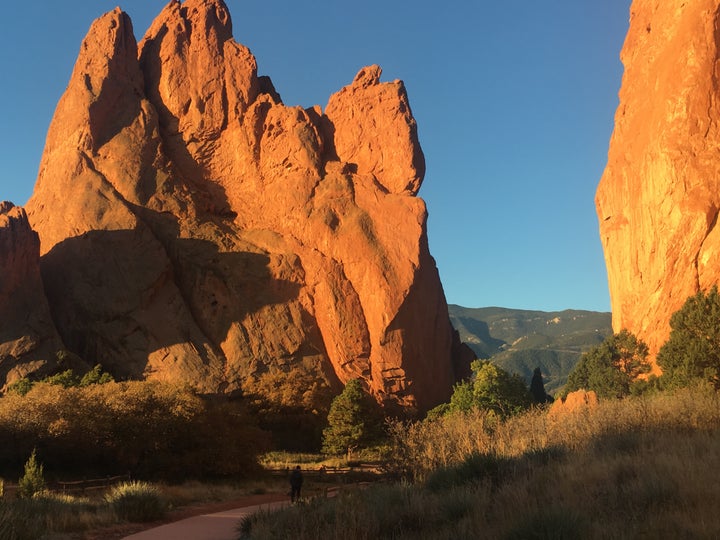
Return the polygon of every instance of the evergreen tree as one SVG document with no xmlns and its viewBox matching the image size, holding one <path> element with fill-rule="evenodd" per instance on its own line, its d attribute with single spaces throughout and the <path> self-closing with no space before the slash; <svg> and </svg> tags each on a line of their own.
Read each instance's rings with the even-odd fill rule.
<svg viewBox="0 0 720 540">
<path fill-rule="evenodd" d="M 716 285 L 706 293 L 701 291 L 687 299 L 682 308 L 673 314 L 670 321 L 671 331 L 668 341 L 662 346 L 657 355 L 657 361 L 663 372 L 661 379 L 662 386 L 668 388 L 688 385 L 697 380 L 707 380 L 720 390 L 720 296 Z"/>
<path fill-rule="evenodd" d="M 622 397 L 630 394 L 639 376 L 650 372 L 650 365 L 648 359 L 648 348 L 646 344 L 625 329 L 618 333 L 608 337 L 604 342 L 583 354 L 580 360 L 569 376 L 564 390 L 564 394 L 581 389 L 595 391 L 599 397 Z"/>
<path fill-rule="evenodd" d="M 18 495 L 22 498 L 31 498 L 37 493 L 42 492 L 45 488 L 43 465 L 37 461 L 36 450 L 34 449 L 24 467 L 24 475 L 18 480 Z"/>
<path fill-rule="evenodd" d="M 544 387 L 543 379 L 540 367 L 536 367 L 534 371 L 530 386 L 530 390 L 534 403 L 541 404 L 550 403 L 554 401 L 552 397 L 547 394 Z"/>
<path fill-rule="evenodd" d="M 379 439 L 382 429 L 382 416 L 379 406 L 371 396 L 364 391 L 361 383 L 357 378 L 348 382 L 344 390 L 332 402 L 328 416 L 328 426 L 323 432 L 323 440 L 322 451 L 327 454 L 333 454 L 338 455 L 346 452 L 349 454 L 351 450 L 357 447 L 366 447 Z"/>
</svg>

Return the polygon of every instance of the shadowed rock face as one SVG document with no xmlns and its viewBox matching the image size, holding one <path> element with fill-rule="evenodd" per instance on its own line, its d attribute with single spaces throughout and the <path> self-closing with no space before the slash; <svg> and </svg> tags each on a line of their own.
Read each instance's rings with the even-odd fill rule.
<svg viewBox="0 0 720 540">
<path fill-rule="evenodd" d="M 720 1 L 702 0 L 659 2 L 647 0 L 633 0 L 630 27 L 621 55 L 625 70 L 606 169 L 597 192 L 596 203 L 608 272 L 615 332 L 625 327 L 646 341 L 653 356 L 668 338 L 670 315 L 681 307 L 687 297 L 718 282 L 720 275 L 720 228 L 716 225 L 720 203 L 720 153 L 718 61 L 720 57 Z"/>
<path fill-rule="evenodd" d="M 9 384 L 31 372 L 41 372 L 54 369 L 57 365 L 56 353 L 62 349 L 62 343 L 54 327 L 44 293 L 40 272 L 40 242 L 37 234 L 31 228 L 24 210 L 7 202 L 0 202 L 0 322 L 0 380 Z"/>
<path fill-rule="evenodd" d="M 448 398 L 456 375 L 467 368 L 469 351 L 461 347 L 451 327 L 439 276 L 427 246 L 425 204 L 416 195 L 424 174 L 424 159 L 403 83 L 380 83 L 380 67 L 363 68 L 351 84 L 330 98 L 326 110 L 284 106 L 268 77 L 259 77 L 252 53 L 233 39 L 230 15 L 222 0 L 189 0 L 169 3 L 137 45 L 128 15 L 117 9 L 95 21 L 81 47 L 76 66 L 51 124 L 35 190 L 27 206 L 28 218 L 41 238 L 43 280 L 58 329 L 68 349 L 120 376 L 189 381 L 210 392 L 251 389 L 253 380 L 270 368 L 288 371 L 301 363 L 335 388 L 352 378 L 361 378 L 378 398 L 390 405 L 426 409 Z"/>
</svg>

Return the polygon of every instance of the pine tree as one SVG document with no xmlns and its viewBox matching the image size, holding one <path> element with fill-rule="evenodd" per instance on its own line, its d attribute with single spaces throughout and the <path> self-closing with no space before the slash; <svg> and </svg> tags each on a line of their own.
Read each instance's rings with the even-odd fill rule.
<svg viewBox="0 0 720 540">
<path fill-rule="evenodd" d="M 670 321 L 671 331 L 668 341 L 662 346 L 657 355 L 657 361 L 663 372 L 661 379 L 662 386 L 669 388 L 688 385 L 697 380 L 710 381 L 716 388 L 720 389 L 720 296 L 716 285 L 706 293 L 701 291 L 687 299 L 682 308 L 673 314 Z"/>
<path fill-rule="evenodd" d="M 31 498 L 37 493 L 42 492 L 45 488 L 43 465 L 37 461 L 36 449 L 33 450 L 30 457 L 24 467 L 24 475 L 19 479 L 18 486 L 18 495 L 22 498 Z"/>
<path fill-rule="evenodd" d="M 545 389 L 542 375 L 540 367 L 536 367 L 534 371 L 530 386 L 530 390 L 534 403 L 539 404 L 543 404 L 552 402 L 553 398 L 547 394 Z"/>
<path fill-rule="evenodd" d="M 628 396 L 636 386 L 638 377 L 649 372 L 648 349 L 647 345 L 627 330 L 622 330 L 618 333 L 610 336 L 602 343 L 584 353 L 578 363 L 570 374 L 564 390 L 564 394 L 581 389 L 595 391 L 599 397 L 609 398 Z"/>
<path fill-rule="evenodd" d="M 346 452 L 350 453 L 356 447 L 368 446 L 378 439 L 381 431 L 382 418 L 378 404 L 364 390 L 359 380 L 353 379 L 348 382 L 344 390 L 332 402 L 328 416 L 328 426 L 323 432 L 323 440 L 322 451 L 327 454 L 339 455 Z"/>
</svg>

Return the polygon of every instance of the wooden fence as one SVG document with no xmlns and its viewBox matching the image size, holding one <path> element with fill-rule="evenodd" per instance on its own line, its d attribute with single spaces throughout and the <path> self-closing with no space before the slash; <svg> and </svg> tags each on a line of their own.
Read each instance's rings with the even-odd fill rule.
<svg viewBox="0 0 720 540">
<path fill-rule="evenodd" d="M 347 476 L 353 474 L 362 473 L 371 474 L 378 477 L 386 476 L 379 468 L 372 466 L 362 465 L 357 467 L 321 467 L 312 469 L 310 468 L 302 468 L 302 473 L 305 478 L 321 479 L 326 478 L 330 479 Z M 265 469 L 270 475 L 281 477 L 289 475 L 292 469 L 288 467 L 289 468 Z"/>
<path fill-rule="evenodd" d="M 60 481 L 49 483 L 48 486 L 51 490 L 59 492 L 72 494 L 77 493 L 83 493 L 101 490 L 105 490 L 112 486 L 123 482 L 127 482 L 131 480 L 130 474 L 88 480 L 68 481 Z"/>
<path fill-rule="evenodd" d="M 47 488 L 51 491 L 66 494 L 87 494 L 99 491 L 106 490 L 114 485 L 132 480 L 130 474 L 94 479 L 88 479 L 72 481 L 56 481 L 47 483 Z M 6 498 L 15 498 L 18 490 L 18 484 L 5 483 L 3 497 Z"/>
</svg>

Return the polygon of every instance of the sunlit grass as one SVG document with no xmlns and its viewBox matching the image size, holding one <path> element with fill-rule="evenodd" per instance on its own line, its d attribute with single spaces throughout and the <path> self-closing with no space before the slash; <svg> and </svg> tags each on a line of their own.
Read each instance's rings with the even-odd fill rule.
<svg viewBox="0 0 720 540">
<path fill-rule="evenodd" d="M 503 422 L 480 412 L 394 427 L 396 472 L 405 474 L 409 482 L 341 493 L 337 500 L 318 500 L 302 507 L 254 516 L 243 523 L 244 537 L 257 540 L 282 537 L 292 529 L 294 538 L 363 538 L 422 539 L 487 538 L 492 539 L 571 538 L 720 538 L 720 515 L 717 511 L 720 489 L 713 473 L 720 467 L 720 402 L 717 393 L 704 387 L 646 397 L 602 402 L 597 407 L 569 414 L 550 414 L 545 410 L 535 410 Z"/>
<path fill-rule="evenodd" d="M 0 504 L 0 538 L 10 540 L 36 539 L 49 532 L 61 533 L 83 531 L 117 522 L 117 518 L 107 504 L 81 497 L 43 492 L 30 499 L 3 500 Z"/>
</svg>

